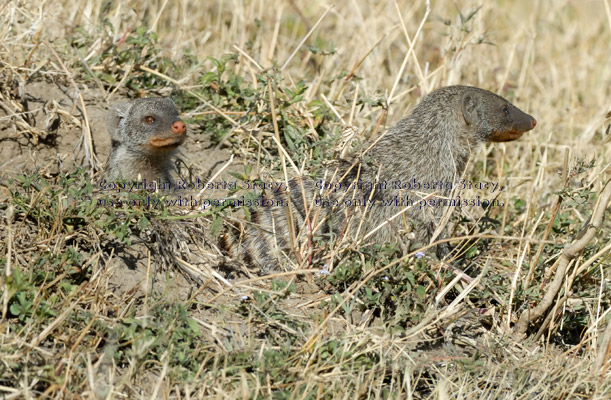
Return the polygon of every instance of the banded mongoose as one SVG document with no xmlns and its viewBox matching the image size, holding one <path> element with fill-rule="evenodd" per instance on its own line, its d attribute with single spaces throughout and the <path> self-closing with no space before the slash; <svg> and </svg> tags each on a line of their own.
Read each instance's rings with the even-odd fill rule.
<svg viewBox="0 0 611 400">
<path fill-rule="evenodd" d="M 107 166 L 107 178 L 112 181 L 120 179 L 132 180 L 141 179 L 150 182 L 160 179 L 162 183 L 172 182 L 172 172 L 174 168 L 172 160 L 176 150 L 186 140 L 186 124 L 180 119 L 176 104 L 169 98 L 143 98 L 125 102 L 117 103 L 110 108 L 107 119 L 107 128 L 111 138 L 111 151 Z"/>
<path fill-rule="evenodd" d="M 287 214 L 287 207 L 270 207 L 254 209 L 252 223 L 242 226 L 239 239 L 229 234 L 222 237 L 221 243 L 230 253 L 264 273 L 271 270 L 278 270 L 281 262 L 287 259 L 290 232 L 288 218 L 292 219 L 295 235 L 308 235 L 307 229 L 321 235 L 364 237 L 369 232 L 375 232 L 366 239 L 379 243 L 393 240 L 398 232 L 406 230 L 406 220 L 412 227 L 418 243 L 427 245 L 447 207 L 417 208 L 418 201 L 432 194 L 438 199 L 451 194 L 449 184 L 461 178 L 470 155 L 478 144 L 486 142 L 502 142 L 515 140 L 535 127 L 536 120 L 496 94 L 476 87 L 460 86 L 449 86 L 434 91 L 424 98 L 408 117 L 400 121 L 380 138 L 364 145 L 368 151 L 358 158 L 340 165 L 335 179 L 346 188 L 351 183 L 363 183 L 330 194 L 329 200 L 339 199 L 337 208 L 321 207 L 324 196 L 316 183 L 311 180 L 294 180 L 289 183 L 291 214 Z M 416 190 L 405 190 L 391 184 L 375 189 L 368 182 L 397 182 L 419 182 L 422 186 Z M 388 221 L 407 206 L 392 201 L 397 198 L 405 199 L 407 195 L 416 205 L 394 220 Z M 367 199 L 368 207 L 344 207 L 341 198 Z M 287 191 L 267 194 L 269 199 L 287 200 Z M 421 187 L 428 182 L 431 188 Z M 318 206 L 312 199 L 319 199 Z"/>
</svg>

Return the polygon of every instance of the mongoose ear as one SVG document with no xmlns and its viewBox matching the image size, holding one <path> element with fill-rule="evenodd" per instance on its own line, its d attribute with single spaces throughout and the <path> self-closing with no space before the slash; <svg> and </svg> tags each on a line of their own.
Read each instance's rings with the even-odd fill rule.
<svg viewBox="0 0 611 400">
<path fill-rule="evenodd" d="M 128 102 L 120 102 L 122 103 L 117 103 L 111 106 L 108 113 L 107 118 L 107 129 L 110 135 L 112 140 L 120 140 L 120 135 L 118 131 L 119 125 L 121 120 L 128 115 L 130 109 L 132 104 Z"/>
<path fill-rule="evenodd" d="M 461 103 L 463 116 L 467 124 L 473 124 L 476 122 L 477 114 L 477 105 L 478 105 L 476 97 L 471 94 L 467 92 L 462 96 Z"/>
</svg>

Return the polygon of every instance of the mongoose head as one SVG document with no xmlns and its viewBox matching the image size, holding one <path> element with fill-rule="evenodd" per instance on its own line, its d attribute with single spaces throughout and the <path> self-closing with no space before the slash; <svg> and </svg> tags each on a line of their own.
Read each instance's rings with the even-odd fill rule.
<svg viewBox="0 0 611 400">
<path fill-rule="evenodd" d="M 537 122 L 533 117 L 525 113 L 511 103 L 500 96 L 486 90 L 472 87 L 463 87 L 466 89 L 461 99 L 462 113 L 466 124 L 475 128 L 481 141 L 498 142 L 512 141 L 521 137 L 523 133 L 529 131 L 535 127 Z"/>
<path fill-rule="evenodd" d="M 109 179 L 138 179 L 171 181 L 171 173 L 174 169 L 172 158 L 176 149 L 186 140 L 186 125 L 180 118 L 174 102 L 168 98 L 146 98 L 116 104 L 112 106 L 108 113 L 107 126 L 111 139 L 112 147 L 107 166 L 107 175 Z"/>
<path fill-rule="evenodd" d="M 110 111 L 107 123 L 108 130 L 111 136 L 113 150 L 121 145 L 131 151 L 146 155 L 158 157 L 167 152 L 171 152 L 183 143 L 186 138 L 186 125 L 180 118 L 176 106 L 170 98 L 145 98 L 117 104 Z"/>
</svg>

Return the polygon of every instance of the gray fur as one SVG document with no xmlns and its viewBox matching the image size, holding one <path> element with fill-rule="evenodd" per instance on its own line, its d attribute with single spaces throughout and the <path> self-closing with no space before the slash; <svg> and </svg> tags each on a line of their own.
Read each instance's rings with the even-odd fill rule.
<svg viewBox="0 0 611 400">
<path fill-rule="evenodd" d="M 454 182 L 461 177 L 471 153 L 482 142 L 515 140 L 535 126 L 536 121 L 503 98 L 483 89 L 464 86 L 449 86 L 437 90 L 426 96 L 407 118 L 400 121 L 375 142 L 364 144 L 363 149 L 372 148 L 358 159 L 341 163 L 337 177 L 346 176 L 341 183 L 382 181 Z M 358 188 L 329 194 L 330 199 L 351 198 L 370 198 L 376 201 L 372 207 L 347 208 L 341 205 L 336 209 L 311 206 L 313 198 L 321 198 L 312 181 L 304 180 L 302 184 L 293 179 L 289 196 L 282 192 L 269 195 L 268 198 L 291 199 L 293 226 L 297 236 L 303 228 L 302 237 L 309 233 L 307 219 L 316 235 L 362 237 L 405 207 L 382 205 L 396 196 L 403 198 L 407 195 L 416 202 L 434 191 L 436 197 L 449 196 L 449 189 L 408 191 L 390 188 L 373 192 Z M 231 234 L 224 237 L 224 245 L 231 253 L 265 272 L 278 269 L 279 264 L 287 259 L 289 243 L 289 224 L 285 207 L 253 209 L 253 223 L 241 227 L 240 239 L 232 239 Z M 400 232 L 411 231 L 417 242 L 427 245 L 446 207 L 432 207 L 421 210 L 414 207 L 405 212 L 405 218 L 400 217 L 385 225 L 366 241 L 380 243 L 401 238 Z M 316 227 L 315 221 L 328 220 Z M 404 240 L 411 235 L 403 235 Z"/>
<path fill-rule="evenodd" d="M 141 178 L 150 181 L 160 179 L 164 182 L 172 181 L 172 172 L 174 168 L 172 160 L 177 148 L 183 143 L 186 137 L 186 129 L 182 132 L 173 132 L 173 124 L 182 122 L 175 104 L 170 98 L 145 98 L 115 104 L 110 108 L 107 119 L 107 127 L 111 140 L 112 147 L 107 166 L 107 175 L 109 180 L 125 179 L 130 180 Z M 153 117 L 153 123 L 147 123 L 147 117 Z"/>
</svg>

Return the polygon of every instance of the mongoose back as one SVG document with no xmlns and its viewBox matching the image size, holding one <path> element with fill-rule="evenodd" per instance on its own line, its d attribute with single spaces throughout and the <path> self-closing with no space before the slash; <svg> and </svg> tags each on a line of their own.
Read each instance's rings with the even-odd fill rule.
<svg viewBox="0 0 611 400">
<path fill-rule="evenodd" d="M 159 179 L 163 182 L 172 182 L 171 173 L 173 169 L 172 158 L 178 147 L 186 140 L 186 125 L 180 118 L 175 104 L 170 98 L 144 98 L 115 104 L 110 108 L 107 119 L 107 128 L 111 138 L 111 151 L 107 166 L 107 175 L 109 180 L 125 179 L 130 180 L 142 179 L 150 182 Z"/>
<path fill-rule="evenodd" d="M 400 121 L 380 138 L 363 146 L 369 150 L 351 162 L 342 162 L 337 173 L 341 189 L 330 195 L 331 200 L 338 200 L 336 208 L 312 207 L 312 200 L 324 194 L 312 180 L 291 181 L 288 192 L 271 193 L 267 196 L 281 200 L 291 199 L 292 215 L 288 217 L 284 207 L 267 207 L 253 210 L 253 223 L 242 226 L 240 238 L 235 240 L 231 235 L 224 235 L 221 243 L 229 252 L 262 271 L 277 270 L 281 259 L 285 261 L 289 242 L 289 217 L 294 225 L 294 233 L 310 229 L 316 234 L 331 234 L 338 238 L 344 235 L 366 237 L 371 241 L 380 243 L 392 240 L 398 232 L 406 230 L 405 221 L 409 221 L 418 242 L 425 245 L 431 239 L 446 207 L 428 207 L 424 210 L 417 207 L 419 200 L 429 198 L 446 198 L 450 195 L 452 184 L 461 177 L 471 153 L 479 143 L 513 141 L 536 126 L 536 120 L 500 96 L 480 88 L 464 86 L 449 86 L 434 91 L 424 98 L 408 117 Z M 341 198 L 355 198 L 364 200 L 366 207 L 345 207 Z M 403 218 L 392 219 L 409 204 L 405 199 L 412 199 L 415 205 L 406 210 Z M 396 181 L 418 184 L 414 190 L 407 186 L 396 185 Z M 328 221 L 321 224 L 311 220 L 317 216 Z M 377 186 L 369 184 L 375 182 L 386 184 Z"/>
</svg>

